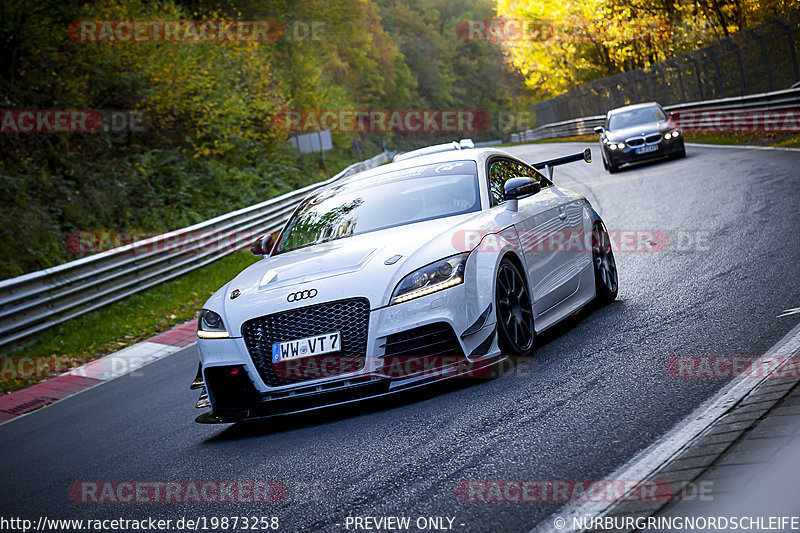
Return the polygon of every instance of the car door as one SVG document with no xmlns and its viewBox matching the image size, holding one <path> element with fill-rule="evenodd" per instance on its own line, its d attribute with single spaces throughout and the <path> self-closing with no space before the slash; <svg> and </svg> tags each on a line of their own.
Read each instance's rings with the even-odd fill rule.
<svg viewBox="0 0 800 533">
<path fill-rule="evenodd" d="M 555 187 L 536 170 L 517 161 L 506 159 L 496 159 L 489 162 L 489 188 L 492 205 L 503 204 L 503 187 L 506 180 L 512 177 L 529 177 L 540 181 L 543 187 L 539 192 L 518 202 L 519 210 L 513 221 L 521 240 L 529 285 L 534 308 L 534 319 L 543 315 L 577 290 L 577 279 L 571 279 L 568 275 L 571 256 L 558 245 L 568 234 L 575 219 L 569 205 L 573 199 Z M 581 216 L 577 215 L 577 224 L 581 223 Z"/>
</svg>

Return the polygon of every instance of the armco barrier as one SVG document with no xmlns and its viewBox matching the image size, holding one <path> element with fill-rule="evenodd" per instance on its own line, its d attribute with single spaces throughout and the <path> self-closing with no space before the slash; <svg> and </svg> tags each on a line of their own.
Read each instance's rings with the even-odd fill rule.
<svg viewBox="0 0 800 533">
<path fill-rule="evenodd" d="M 255 236 L 279 228 L 303 198 L 315 190 L 333 181 L 377 166 L 391 160 L 394 152 L 384 152 L 368 160 L 353 164 L 329 179 L 254 205 L 188 227 L 112 249 L 47 269 L 0 281 L 0 346 L 4 346 L 168 280 L 202 267 L 235 251 L 249 246 Z"/>
<path fill-rule="evenodd" d="M 778 91 L 746 96 L 702 101 L 666 106 L 665 110 L 672 114 L 673 119 L 683 128 L 696 131 L 800 131 L 800 87 Z M 531 142 L 545 139 L 594 134 L 594 127 L 604 125 L 605 115 L 598 115 L 549 124 L 510 135 L 510 142 Z"/>
</svg>

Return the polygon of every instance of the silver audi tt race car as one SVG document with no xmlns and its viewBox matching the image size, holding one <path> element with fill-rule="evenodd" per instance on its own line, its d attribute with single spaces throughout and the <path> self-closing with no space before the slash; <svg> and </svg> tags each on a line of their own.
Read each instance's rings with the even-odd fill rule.
<svg viewBox="0 0 800 533">
<path fill-rule="evenodd" d="M 196 418 L 202 423 L 227 423 L 311 410 L 376 397 L 458 376 L 483 376 L 482 371 L 510 355 L 529 356 L 535 348 L 536 336 L 594 300 L 604 304 L 616 298 L 618 283 L 615 261 L 603 220 L 584 197 L 552 183 L 554 166 L 592 158 L 590 150 L 530 165 L 499 149 L 473 148 L 466 140 L 397 155 L 393 163 L 327 184 L 303 200 L 278 234 L 258 237 L 250 250 L 263 258 L 240 273 L 207 300 L 198 321 L 200 364 L 193 388 L 203 389 L 197 407 L 212 409 Z"/>
</svg>

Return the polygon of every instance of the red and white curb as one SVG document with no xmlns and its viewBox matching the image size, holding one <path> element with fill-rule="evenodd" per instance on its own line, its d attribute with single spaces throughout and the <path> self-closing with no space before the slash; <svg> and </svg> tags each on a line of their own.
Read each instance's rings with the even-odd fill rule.
<svg viewBox="0 0 800 533">
<path fill-rule="evenodd" d="M 32 386 L 0 397 L 0 424 L 10 421 L 60 400 L 102 383 L 133 372 L 148 364 L 172 354 L 196 342 L 196 320 L 192 320 L 141 342 L 95 360 L 56 377 L 43 381 Z"/>
</svg>

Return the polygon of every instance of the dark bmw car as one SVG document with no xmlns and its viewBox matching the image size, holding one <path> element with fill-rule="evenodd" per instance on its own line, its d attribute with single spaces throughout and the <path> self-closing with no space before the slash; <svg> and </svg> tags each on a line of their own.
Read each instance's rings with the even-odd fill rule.
<svg viewBox="0 0 800 533">
<path fill-rule="evenodd" d="M 686 155 L 682 131 L 671 120 L 658 103 L 652 102 L 613 109 L 607 113 L 605 127 L 597 126 L 594 131 L 600 134 L 600 142 L 602 158 L 605 169 L 612 173 L 616 172 L 621 165 L 665 157 L 680 158 Z"/>
</svg>

